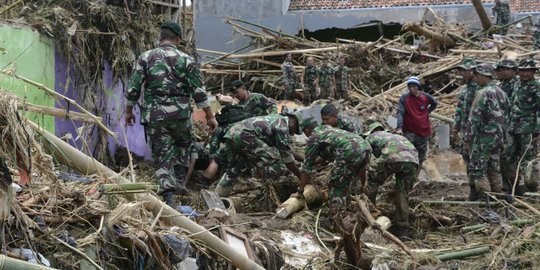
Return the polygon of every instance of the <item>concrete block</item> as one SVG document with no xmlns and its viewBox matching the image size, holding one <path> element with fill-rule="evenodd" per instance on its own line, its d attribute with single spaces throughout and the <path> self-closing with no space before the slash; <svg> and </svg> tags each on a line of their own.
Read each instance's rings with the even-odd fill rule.
<svg viewBox="0 0 540 270">
<path fill-rule="evenodd" d="M 438 127 L 437 131 L 438 139 L 438 146 L 440 150 L 446 150 L 450 148 L 450 126 L 447 124 L 440 124 Z"/>
</svg>

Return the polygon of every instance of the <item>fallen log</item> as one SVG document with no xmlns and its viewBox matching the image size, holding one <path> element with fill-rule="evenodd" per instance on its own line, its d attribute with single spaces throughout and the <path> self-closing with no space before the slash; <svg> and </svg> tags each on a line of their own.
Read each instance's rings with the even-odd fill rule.
<svg viewBox="0 0 540 270">
<path fill-rule="evenodd" d="M 54 270 L 57 268 L 52 268 L 45 266 L 32 263 L 17 259 L 9 257 L 4 255 L 0 255 L 0 270 L 7 270 L 11 269 L 24 270 Z"/>
<path fill-rule="evenodd" d="M 451 252 L 442 254 L 435 256 L 441 261 L 446 261 L 456 259 L 461 259 L 474 256 L 480 255 L 488 252 L 492 249 L 488 246 L 482 246 L 484 247 L 479 247 L 475 248 Z"/>
<path fill-rule="evenodd" d="M 488 31 L 492 28 L 492 24 L 482 4 L 482 1 L 480 0 L 473 0 L 471 1 L 478 15 L 483 27 L 484 31 Z"/>
<path fill-rule="evenodd" d="M 146 209 L 164 221 L 182 228 L 191 233 L 190 238 L 200 240 L 219 255 L 231 262 L 236 268 L 249 270 L 256 269 L 265 269 L 243 254 L 234 249 L 222 240 L 203 227 L 183 216 L 174 209 L 167 205 L 154 195 L 148 194 L 141 194 L 131 195 L 127 194 L 126 198 L 131 201 L 143 201 Z M 122 183 L 129 183 L 129 181 L 112 170 L 91 157 L 86 155 L 49 132 L 41 128 L 31 121 L 27 121 L 28 132 L 33 134 L 40 135 L 50 143 L 44 145 L 44 149 L 50 154 L 59 162 L 83 174 L 98 174 L 115 180 Z M 163 213 L 159 216 L 160 211 Z"/>
<path fill-rule="evenodd" d="M 303 209 L 306 204 L 309 205 L 317 203 L 322 201 L 322 197 L 316 187 L 312 185 L 306 185 L 304 189 L 303 198 L 292 198 L 292 197 L 288 199 L 279 206 L 276 210 L 276 216 L 282 219 L 286 219 L 291 215 Z"/>
<path fill-rule="evenodd" d="M 428 38 L 432 40 L 441 44 L 446 47 L 452 47 L 456 45 L 456 43 L 454 39 L 450 36 L 446 34 L 443 34 L 435 32 L 423 26 L 416 22 L 408 22 L 402 27 L 406 30 Z"/>
<path fill-rule="evenodd" d="M 95 118 L 91 117 L 86 114 L 77 112 L 67 111 L 63 109 L 55 108 L 23 102 L 19 101 L 17 105 L 17 109 L 36 113 L 48 115 L 61 118 L 71 119 L 75 121 L 87 122 L 97 124 L 97 121 L 101 121 L 103 118 L 95 116 Z"/>
</svg>

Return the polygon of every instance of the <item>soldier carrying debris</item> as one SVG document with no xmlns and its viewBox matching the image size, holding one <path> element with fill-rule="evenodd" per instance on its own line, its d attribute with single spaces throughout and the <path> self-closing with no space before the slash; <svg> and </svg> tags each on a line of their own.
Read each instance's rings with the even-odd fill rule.
<svg viewBox="0 0 540 270">
<path fill-rule="evenodd" d="M 360 135 L 362 131 L 361 128 L 361 123 L 356 119 L 352 117 L 341 114 L 338 114 L 337 108 L 331 103 L 325 105 L 321 110 L 321 115 L 323 124 L 333 126 L 331 127 L 338 128 L 344 130 Z"/>
<path fill-rule="evenodd" d="M 507 0 L 495 0 L 495 5 L 492 9 L 492 12 L 495 17 L 496 15 L 496 25 L 500 27 L 505 25 L 509 23 L 510 21 L 510 17 L 511 13 L 509 5 Z M 507 35 L 507 29 L 509 28 L 505 27 L 507 28 L 500 29 L 499 33 L 503 35 Z"/>
<path fill-rule="evenodd" d="M 499 88 L 505 92 L 510 101 L 512 98 L 513 92 L 516 86 L 519 81 L 518 77 L 516 76 L 518 67 L 517 63 L 513 60 L 510 59 L 505 59 L 495 64 L 497 79 L 500 81 Z"/>
<path fill-rule="evenodd" d="M 305 156 L 299 183 L 298 192 L 291 196 L 298 197 L 302 196 L 305 186 L 310 182 L 310 174 L 313 172 L 317 158 L 320 157 L 329 161 L 334 161 L 334 166 L 328 184 L 328 200 L 332 206 L 345 206 L 351 185 L 356 185 L 362 172 L 365 174 L 365 168 L 369 161 L 369 155 L 371 151 L 370 145 L 359 135 L 325 125 L 319 126 L 317 122 L 312 116 L 301 121 L 301 128 L 305 135 L 309 137 L 306 145 Z"/>
<path fill-rule="evenodd" d="M 242 80 L 234 80 L 231 85 L 231 92 L 235 98 L 239 100 L 239 104 L 225 106 L 220 114 L 216 115 L 216 117 L 219 121 L 220 125 L 217 130 L 212 136 L 210 140 L 210 154 L 213 159 L 210 165 L 207 169 L 204 174 L 208 181 L 214 178 L 218 170 L 219 166 L 223 166 L 227 165 L 226 154 L 226 150 L 220 147 L 221 144 L 226 133 L 232 124 L 251 117 L 268 115 L 269 114 L 277 114 L 277 106 L 275 100 L 269 98 L 262 94 L 247 91 Z"/>
<path fill-rule="evenodd" d="M 483 197 L 489 191 L 498 193 L 502 191 L 502 178 L 500 172 L 500 157 L 504 144 L 506 133 L 506 118 L 508 107 L 508 99 L 505 93 L 501 89 L 497 87 L 494 81 L 495 75 L 491 64 L 482 64 L 477 67 L 475 71 L 476 80 L 480 88 L 477 93 L 472 104 L 470 113 L 466 127 L 463 146 L 465 153 L 470 152 L 468 173 L 475 185 L 475 189 L 471 189 L 470 200 L 476 200 Z"/>
<path fill-rule="evenodd" d="M 337 100 L 341 99 L 348 100 L 349 96 L 348 97 L 348 92 L 350 88 L 351 82 L 349 77 L 350 73 L 350 69 L 346 66 L 345 65 L 345 57 L 340 57 L 339 60 L 339 65 L 335 67 L 334 72 L 335 81 L 336 81 L 335 97 Z"/>
<path fill-rule="evenodd" d="M 304 87 L 304 91 L 303 96 L 304 94 L 303 102 L 306 106 L 310 104 L 314 101 L 318 99 L 317 91 L 319 87 L 319 73 L 318 69 L 315 64 L 314 58 L 310 56 L 306 59 L 306 64 L 302 78 L 302 83 Z"/>
<path fill-rule="evenodd" d="M 335 83 L 334 70 L 333 68 L 328 61 L 327 57 L 323 58 L 321 67 L 319 69 L 319 76 L 320 94 L 319 98 L 322 99 L 327 99 L 335 96 L 334 92 L 335 88 Z"/>
<path fill-rule="evenodd" d="M 284 61 L 282 64 L 283 75 L 284 93 L 284 99 L 289 100 L 293 100 L 296 88 L 297 81 L 297 77 L 292 60 L 292 53 L 287 53 Z"/>
<path fill-rule="evenodd" d="M 504 153 L 504 159 L 502 171 L 505 178 L 512 181 L 511 186 L 518 172 L 518 163 L 520 163 L 519 170 L 520 176 L 523 176 L 525 171 L 525 165 L 536 157 L 538 153 L 538 144 L 540 140 L 540 82 L 536 81 L 534 75 L 538 69 L 533 59 L 525 59 L 519 62 L 518 72 L 520 79 L 514 91 L 509 113 L 508 126 L 508 139 Z M 532 192 L 537 192 L 538 183 L 534 182 L 525 183 L 527 189 Z M 516 190 L 518 194 L 522 192 Z"/>
<path fill-rule="evenodd" d="M 460 90 L 460 96 L 456 108 L 454 119 L 454 123 L 452 131 L 452 138 L 459 138 L 464 139 L 464 133 L 466 129 L 466 124 L 468 123 L 468 119 L 473 101 L 479 87 L 474 78 L 474 70 L 476 69 L 477 63 L 475 59 L 465 57 L 459 67 L 459 73 L 463 78 L 465 83 Z M 465 152 L 463 147 L 460 147 L 460 153 L 468 169 L 470 152 Z M 473 180 L 467 172 L 470 189 L 471 190 L 470 194 L 477 194 Z"/>
<path fill-rule="evenodd" d="M 367 142 L 371 145 L 372 153 L 376 158 L 374 166 L 369 168 L 368 173 L 368 180 L 365 193 L 373 204 L 375 205 L 379 187 L 393 175 L 395 175 L 396 182 L 395 186 L 396 192 L 395 202 L 396 208 L 394 234 L 401 238 L 408 237 L 409 216 L 408 199 L 408 194 L 411 190 L 416 177 L 416 172 L 419 164 L 418 157 L 418 153 L 415 148 L 409 140 L 402 136 L 386 132 L 382 124 L 376 122 L 369 125 L 368 130 L 365 134 Z"/>
<path fill-rule="evenodd" d="M 231 127 L 225 136 L 229 165 L 227 168 L 226 176 L 220 180 L 215 190 L 221 197 L 229 196 L 240 173 L 237 169 L 236 163 L 245 161 L 263 172 L 263 179 L 268 180 L 283 175 L 287 174 L 287 169 L 299 178 L 300 172 L 294 161 L 294 153 L 291 147 L 291 140 L 290 135 L 295 133 L 300 135 L 299 122 L 300 116 L 297 114 L 288 114 L 286 115 L 272 115 L 249 118 L 233 125 Z"/>
<path fill-rule="evenodd" d="M 189 192 L 184 183 L 186 173 L 190 163 L 191 146 L 195 140 L 191 115 L 191 107 L 190 98 L 194 99 L 197 107 L 204 110 L 208 124 L 211 128 L 212 132 L 217 128 L 218 124 L 207 101 L 207 95 L 202 82 L 202 76 L 196 64 L 190 56 L 176 49 L 176 46 L 180 44 L 181 30 L 177 23 L 171 22 L 162 25 L 160 32 L 160 47 L 145 52 L 138 58 L 127 89 L 125 118 L 126 124 L 133 125 L 135 121 L 133 107 L 138 103 L 143 87 L 144 91 L 140 122 L 144 125 L 151 149 L 161 193 L 166 203 L 172 206 L 174 193 L 185 194 Z"/>
</svg>

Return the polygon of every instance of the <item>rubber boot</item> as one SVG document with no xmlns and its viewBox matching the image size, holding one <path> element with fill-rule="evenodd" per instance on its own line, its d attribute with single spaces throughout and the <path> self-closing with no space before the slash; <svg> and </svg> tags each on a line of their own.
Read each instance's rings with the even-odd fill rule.
<svg viewBox="0 0 540 270">
<path fill-rule="evenodd" d="M 470 192 L 468 197 L 468 201 L 478 201 L 480 199 L 480 195 L 475 186 L 471 185 L 470 186 Z"/>
<path fill-rule="evenodd" d="M 214 192 L 215 192 L 221 197 L 227 197 L 232 193 L 233 187 L 234 186 L 231 186 L 223 187 L 218 184 L 215 189 Z"/>
<path fill-rule="evenodd" d="M 173 195 L 175 194 L 171 191 L 167 191 L 162 194 L 164 201 L 167 205 L 174 208 L 175 206 Z"/>
</svg>

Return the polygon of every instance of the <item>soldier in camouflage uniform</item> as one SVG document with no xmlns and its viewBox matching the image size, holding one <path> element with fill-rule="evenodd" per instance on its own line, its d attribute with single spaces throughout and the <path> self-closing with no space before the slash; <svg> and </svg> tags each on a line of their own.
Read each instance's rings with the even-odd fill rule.
<svg viewBox="0 0 540 270">
<path fill-rule="evenodd" d="M 533 42 L 532 49 L 535 50 L 539 50 L 540 48 L 540 17 L 538 17 L 538 19 L 535 25 L 534 24 L 533 37 Z"/>
<path fill-rule="evenodd" d="M 319 76 L 320 94 L 319 98 L 322 99 L 328 99 L 329 97 L 333 97 L 335 96 L 334 92 L 335 86 L 334 69 L 333 68 L 329 63 L 327 58 L 323 58 L 321 67 L 319 69 Z"/>
<path fill-rule="evenodd" d="M 349 77 L 350 73 L 350 69 L 346 66 L 345 65 L 345 59 L 346 58 L 343 57 L 339 58 L 339 65 L 335 67 L 334 72 L 335 81 L 336 81 L 335 97 L 337 100 L 341 99 L 348 100 L 348 92 L 350 88 L 350 84 L 351 84 Z"/>
<path fill-rule="evenodd" d="M 514 60 L 506 59 L 499 62 L 495 65 L 497 78 L 500 81 L 499 88 L 505 92 L 510 101 L 512 98 L 513 92 L 517 83 L 518 83 L 519 79 L 516 75 L 518 66 Z"/>
<path fill-rule="evenodd" d="M 463 138 L 470 111 L 471 106 L 479 87 L 474 78 L 474 70 L 476 69 L 477 63 L 475 59 L 469 58 L 464 58 L 459 68 L 459 74 L 463 77 L 465 84 L 460 88 L 461 93 L 457 104 L 454 119 L 454 123 L 452 131 L 452 138 Z M 468 177 L 470 189 L 470 193 L 474 198 L 478 197 L 475 187 L 474 180 L 470 177 Z M 470 152 L 465 152 L 463 147 L 458 147 L 468 169 L 469 159 Z"/>
<path fill-rule="evenodd" d="M 162 25 L 160 35 L 160 47 L 145 52 L 137 59 L 127 90 L 125 120 L 128 125 L 133 125 L 135 121 L 133 107 L 138 103 L 143 87 L 144 91 L 143 101 L 141 105 L 141 122 L 145 127 L 153 158 L 157 170 L 156 175 L 160 187 L 160 191 L 168 205 L 173 205 L 173 192 L 184 194 L 189 193 L 184 184 L 184 178 L 190 163 L 191 146 L 194 141 L 191 116 L 192 109 L 190 99 L 193 98 L 197 107 L 204 110 L 208 123 L 213 131 L 218 126 L 207 100 L 207 95 L 202 82 L 202 76 L 196 64 L 190 56 L 176 49 L 180 42 L 181 33 L 179 24 L 171 22 Z"/>
<path fill-rule="evenodd" d="M 495 5 L 492 9 L 492 12 L 495 17 L 496 15 L 496 25 L 500 27 L 501 26 L 508 24 L 510 21 L 510 16 L 511 14 L 509 5 L 507 0 L 495 0 Z M 498 30 L 500 34 L 506 35 L 507 31 L 508 28 Z"/>
<path fill-rule="evenodd" d="M 506 116 L 509 104 L 506 94 L 499 88 L 493 80 L 495 77 L 492 64 L 483 64 L 478 66 L 475 72 L 476 79 L 480 87 L 472 104 L 471 110 L 465 132 L 465 138 L 464 147 L 466 152 L 470 151 L 468 171 L 469 175 L 474 181 L 476 190 L 481 199 L 486 192 L 502 192 L 502 178 L 500 172 L 500 156 L 504 145 L 506 134 Z M 470 200 L 475 200 L 474 196 L 470 196 Z"/>
<path fill-rule="evenodd" d="M 305 158 L 302 168 L 298 192 L 292 195 L 297 198 L 303 194 L 304 188 L 310 181 L 310 176 L 314 171 L 315 161 L 320 157 L 329 161 L 334 161 L 334 166 L 328 184 L 328 199 L 332 207 L 339 207 L 345 205 L 351 185 L 356 185 L 359 179 L 360 172 L 364 170 L 369 161 L 369 156 L 371 148 L 367 142 L 359 135 L 325 125 L 319 127 L 313 116 L 303 120 L 301 124 L 302 129 L 305 135 L 309 137 L 306 145 Z"/>
<path fill-rule="evenodd" d="M 381 124 L 376 122 L 369 125 L 366 135 L 366 141 L 371 145 L 372 153 L 376 158 L 374 165 L 368 169 L 368 182 L 366 188 L 365 193 L 375 206 L 379 186 L 383 184 L 393 175 L 395 175 L 396 185 L 396 196 L 395 200 L 396 210 L 394 228 L 398 237 L 404 237 L 408 236 L 409 217 L 408 194 L 411 190 L 416 177 L 416 172 L 419 164 L 418 153 L 410 141 L 405 137 L 386 132 Z"/>
<path fill-rule="evenodd" d="M 314 57 L 307 57 L 306 64 L 302 78 L 302 83 L 304 87 L 304 105 L 310 105 L 314 101 L 318 99 L 317 89 L 319 88 L 319 71 L 315 64 Z"/>
<path fill-rule="evenodd" d="M 225 177 L 220 180 L 215 190 L 221 197 L 228 196 L 231 192 L 239 174 L 236 168 L 235 164 L 242 161 L 263 171 L 263 179 L 268 180 L 287 173 L 287 169 L 298 177 L 300 176 L 300 172 L 294 161 L 293 151 L 291 147 L 291 134 L 300 134 L 298 115 L 272 115 L 249 118 L 233 125 L 226 134 L 225 137 L 229 163 Z M 277 149 L 277 152 L 272 149 Z"/>
<path fill-rule="evenodd" d="M 295 71 L 294 66 L 292 63 L 292 53 L 287 53 L 286 56 L 285 60 L 282 64 L 283 75 L 284 93 L 284 98 L 287 100 L 293 100 L 296 88 L 297 78 L 296 72 Z"/>
<path fill-rule="evenodd" d="M 228 163 L 227 158 L 226 149 L 220 147 L 224 137 L 232 124 L 251 117 L 268 115 L 269 114 L 277 114 L 277 104 L 274 100 L 258 93 L 253 93 L 246 90 L 244 83 L 240 80 L 235 80 L 231 86 L 231 92 L 234 97 L 239 100 L 239 103 L 235 105 L 229 105 L 223 108 L 221 113 L 216 116 L 220 124 L 217 130 L 212 136 L 210 140 L 210 153 L 213 159 L 211 164 L 203 176 L 210 180 L 215 176 L 218 170 L 219 166 L 226 166 Z"/>
<path fill-rule="evenodd" d="M 525 165 L 536 157 L 538 153 L 538 145 L 540 130 L 540 82 L 536 81 L 534 76 L 537 68 L 533 59 L 525 59 L 520 62 L 518 70 L 520 80 L 514 91 L 512 101 L 510 108 L 508 130 L 508 141 L 505 150 L 503 172 L 504 176 L 511 181 L 512 186 L 518 169 L 518 162 L 522 159 L 519 171 L 520 176 L 524 176 Z M 538 183 L 532 182 L 526 182 L 525 185 L 529 191 L 536 192 Z"/>
<path fill-rule="evenodd" d="M 337 108 L 331 103 L 325 105 L 321 110 L 321 115 L 323 124 L 333 126 L 331 127 L 338 128 L 344 130 L 360 135 L 362 134 L 362 122 L 358 119 L 348 116 L 341 114 L 339 114 Z"/>
</svg>

